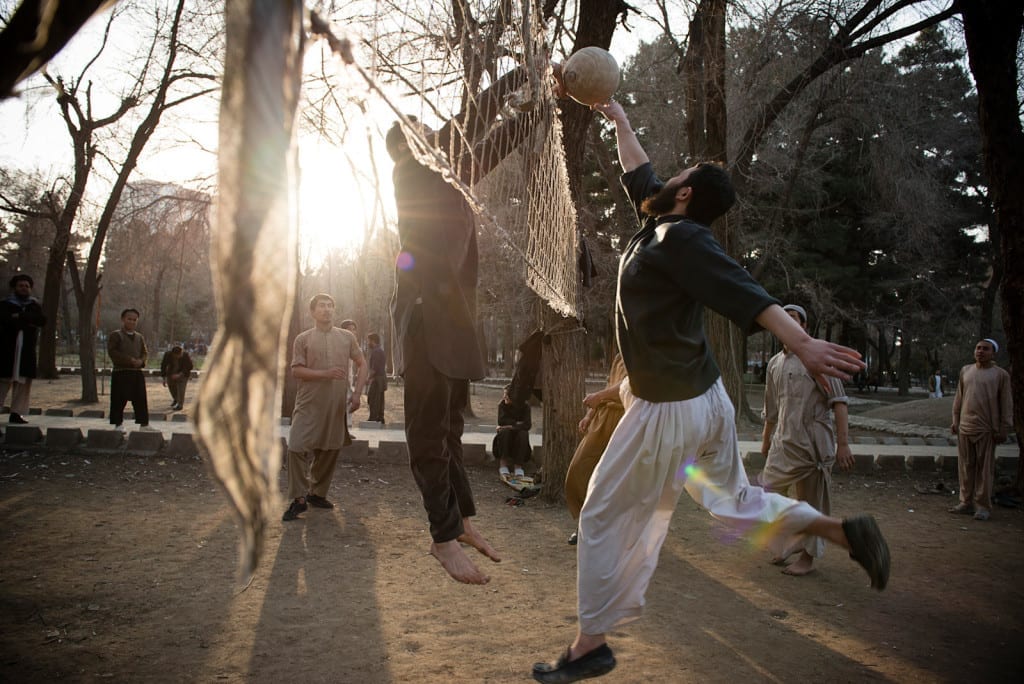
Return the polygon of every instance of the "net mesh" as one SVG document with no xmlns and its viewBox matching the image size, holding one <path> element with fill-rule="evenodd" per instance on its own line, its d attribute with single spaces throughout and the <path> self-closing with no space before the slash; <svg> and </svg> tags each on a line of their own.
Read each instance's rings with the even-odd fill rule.
<svg viewBox="0 0 1024 684">
<path fill-rule="evenodd" d="M 400 122 L 418 160 L 438 172 L 465 196 L 484 230 L 508 245 L 521 259 L 523 281 L 561 315 L 578 317 L 579 297 L 577 215 L 571 197 L 557 107 L 550 80 L 550 50 L 544 24 L 531 2 L 431 3 L 415 15 L 398 10 L 381 19 L 375 36 L 369 43 L 371 63 L 367 68 L 349 53 L 344 60 L 357 70 Z"/>
</svg>

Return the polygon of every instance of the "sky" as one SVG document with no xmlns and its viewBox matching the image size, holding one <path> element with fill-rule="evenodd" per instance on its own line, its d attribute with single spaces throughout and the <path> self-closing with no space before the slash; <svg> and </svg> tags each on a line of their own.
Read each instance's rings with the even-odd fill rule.
<svg viewBox="0 0 1024 684">
<path fill-rule="evenodd" d="M 383 133 L 396 116 L 379 98 L 367 97 L 368 113 L 348 112 L 349 134 L 342 150 L 305 131 L 298 138 L 301 171 L 300 216 L 303 251 L 309 262 L 314 262 L 332 248 L 352 249 L 362 241 L 371 208 L 373 179 L 368 172 L 370 151 L 367 146 L 372 144 L 379 175 L 379 191 L 385 199 L 385 210 L 391 212 L 390 161 L 383 148 Z M 52 91 L 38 74 L 22 84 L 23 95 L 0 102 L 0 127 L 6 132 L 0 139 L 0 166 L 28 170 L 40 169 L 48 178 L 70 171 L 71 141 L 55 103 Z M 196 177 L 212 179 L 216 171 L 217 126 L 215 109 L 209 104 L 204 108 L 192 108 L 183 124 L 180 117 L 165 116 L 132 178 L 193 185 Z M 50 74 L 74 74 L 93 55 L 106 25 L 106 13 L 94 18 L 49 65 Z M 367 87 L 355 73 L 335 59 L 326 58 L 326 71 L 333 69 L 345 87 L 364 95 Z M 138 43 L 138 30 L 125 22 L 115 23 L 110 42 L 115 51 Z M 637 33 L 627 34 L 620 29 L 611 50 L 621 64 L 637 44 Z M 319 44 L 307 50 L 308 72 L 318 71 L 324 58 Z M 109 112 L 116 104 L 113 99 L 102 97 L 100 86 L 96 88 L 96 113 Z M 116 69 L 98 70 L 99 77 L 120 78 Z M 103 187 L 103 178 L 91 179 L 90 188 Z M 109 180 L 113 173 L 96 165 Z M 369 33 L 380 27 L 361 27 Z M 181 144 L 190 138 L 195 144 Z"/>
</svg>

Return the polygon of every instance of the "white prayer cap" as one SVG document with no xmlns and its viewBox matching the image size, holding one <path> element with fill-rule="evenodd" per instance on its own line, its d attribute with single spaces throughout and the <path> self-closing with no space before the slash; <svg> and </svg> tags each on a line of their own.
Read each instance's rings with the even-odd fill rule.
<svg viewBox="0 0 1024 684">
<path fill-rule="evenodd" d="M 983 340 L 991 344 L 995 353 L 998 353 L 999 349 L 999 345 L 994 339 L 990 338 L 983 338 Z"/>
</svg>

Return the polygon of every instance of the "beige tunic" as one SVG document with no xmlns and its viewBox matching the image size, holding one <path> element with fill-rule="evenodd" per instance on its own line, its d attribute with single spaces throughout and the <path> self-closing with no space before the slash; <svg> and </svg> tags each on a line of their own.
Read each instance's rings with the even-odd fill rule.
<svg viewBox="0 0 1024 684">
<path fill-rule="evenodd" d="M 827 377 L 829 389 L 827 394 L 794 353 L 779 352 L 769 362 L 766 379 L 764 419 L 776 425 L 771 442 L 766 469 L 774 482 L 781 480 L 796 481 L 821 469 L 830 469 L 834 465 L 836 453 L 836 437 L 831 406 L 837 402 L 849 403 L 842 382 L 836 378 Z"/>
<path fill-rule="evenodd" d="M 1013 431 L 1012 426 L 1013 414 L 1010 377 L 1007 372 L 994 364 L 983 368 L 978 368 L 976 364 L 970 364 L 961 368 L 953 406 L 953 423 L 958 426 L 959 433 L 968 435 L 993 434 L 1009 435 Z"/>
<path fill-rule="evenodd" d="M 296 396 L 288 442 L 289 451 L 304 452 L 319 449 L 339 449 L 345 444 L 347 400 L 349 383 L 347 376 L 343 379 L 329 380 L 298 380 Z M 348 370 L 350 360 L 356 360 L 359 355 L 358 342 L 353 334 L 340 328 L 334 327 L 327 333 L 314 328 L 301 333 L 295 338 L 292 367 L 301 366 L 315 370 L 325 370 L 335 366 Z"/>
</svg>

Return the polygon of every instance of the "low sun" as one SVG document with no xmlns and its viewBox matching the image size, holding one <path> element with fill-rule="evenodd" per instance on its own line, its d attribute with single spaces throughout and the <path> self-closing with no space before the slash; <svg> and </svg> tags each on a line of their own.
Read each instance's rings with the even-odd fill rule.
<svg viewBox="0 0 1024 684">
<path fill-rule="evenodd" d="M 372 230 L 371 222 L 379 219 L 379 211 L 374 213 L 375 189 L 367 153 L 358 149 L 347 148 L 343 150 L 324 144 L 300 144 L 298 208 L 300 249 L 303 260 L 314 264 L 322 262 L 331 251 L 358 252 L 368 232 Z"/>
</svg>

